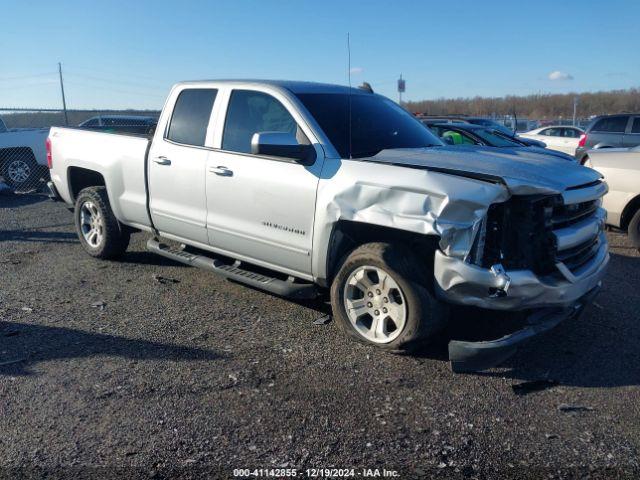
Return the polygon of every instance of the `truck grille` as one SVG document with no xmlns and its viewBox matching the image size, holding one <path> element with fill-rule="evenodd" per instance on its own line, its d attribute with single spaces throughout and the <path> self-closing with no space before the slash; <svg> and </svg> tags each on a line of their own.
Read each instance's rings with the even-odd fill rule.
<svg viewBox="0 0 640 480">
<path fill-rule="evenodd" d="M 477 236 L 470 260 L 486 268 L 500 262 L 506 270 L 527 269 L 539 275 L 550 275 L 561 274 L 565 267 L 574 275 L 578 274 L 600 251 L 604 238 L 603 229 L 605 217 L 604 212 L 600 207 L 602 194 L 606 193 L 606 185 L 600 181 L 569 189 L 561 195 L 514 196 L 507 202 L 492 205 L 483 224 L 481 234 Z"/>
<path fill-rule="evenodd" d="M 554 207 L 552 221 L 554 234 L 557 240 L 556 264 L 561 264 L 576 276 L 599 252 L 605 239 L 603 231 L 606 215 L 601 206 L 601 198 L 607 191 L 606 184 L 600 181 L 572 188 L 564 192 L 558 204 Z"/>
</svg>

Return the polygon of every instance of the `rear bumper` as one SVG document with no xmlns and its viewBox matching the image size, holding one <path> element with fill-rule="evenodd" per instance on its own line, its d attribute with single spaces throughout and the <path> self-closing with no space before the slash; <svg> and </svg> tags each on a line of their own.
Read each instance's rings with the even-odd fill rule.
<svg viewBox="0 0 640 480">
<path fill-rule="evenodd" d="M 515 332 L 495 340 L 489 341 L 470 342 L 454 340 L 448 344 L 449 358 L 452 370 L 457 373 L 481 371 L 496 366 L 514 354 L 519 346 L 536 336 L 553 328 L 566 319 L 577 317 L 594 298 L 597 294 L 600 288 L 599 284 L 572 305 L 564 308 L 551 308 L 535 311 L 528 319 L 525 327 Z"/>
<path fill-rule="evenodd" d="M 574 155 L 577 161 L 580 162 L 586 153 L 588 149 L 583 147 L 577 147 Z"/>
<path fill-rule="evenodd" d="M 54 183 L 52 181 L 48 181 L 46 185 L 47 189 L 47 196 L 54 201 L 62 201 L 62 200 L 56 188 Z"/>
</svg>

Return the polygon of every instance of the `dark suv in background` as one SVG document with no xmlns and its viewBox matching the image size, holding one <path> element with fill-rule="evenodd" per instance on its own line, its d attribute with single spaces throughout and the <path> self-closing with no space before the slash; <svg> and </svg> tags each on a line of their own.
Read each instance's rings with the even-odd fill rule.
<svg viewBox="0 0 640 480">
<path fill-rule="evenodd" d="M 593 119 L 580 139 L 575 154 L 576 159 L 583 165 L 588 157 L 587 150 L 591 149 L 608 148 L 619 148 L 634 147 L 640 144 L 640 113 L 633 114 L 622 114 L 599 116 Z"/>
</svg>

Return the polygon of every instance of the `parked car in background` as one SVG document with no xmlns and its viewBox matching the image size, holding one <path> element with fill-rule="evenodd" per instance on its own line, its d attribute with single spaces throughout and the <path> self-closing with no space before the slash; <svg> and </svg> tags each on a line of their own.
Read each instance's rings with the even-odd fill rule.
<svg viewBox="0 0 640 480">
<path fill-rule="evenodd" d="M 577 148 L 579 139 L 585 131 L 577 127 L 569 126 L 550 126 L 532 130 L 528 132 L 519 133 L 519 137 L 532 139 L 542 141 L 546 144 L 547 148 L 563 152 L 573 156 Z"/>
<path fill-rule="evenodd" d="M 588 150 L 594 149 L 611 148 L 625 148 L 634 147 L 640 145 L 640 113 L 633 114 L 622 114 L 601 116 L 594 118 L 587 128 L 583 136 L 580 137 L 577 148 L 575 152 L 575 156 L 582 165 L 589 156 Z"/>
<path fill-rule="evenodd" d="M 458 123 L 440 123 L 422 122 L 447 144 L 465 146 L 474 145 L 492 147 L 512 150 L 522 154 L 547 155 L 569 161 L 575 161 L 574 157 L 557 151 L 535 146 L 530 146 L 518 140 L 520 138 L 510 137 L 495 129 L 478 125 Z"/>
<path fill-rule="evenodd" d="M 606 148 L 595 150 L 590 150 L 585 165 L 590 167 L 602 174 L 609 187 L 609 192 L 603 197 L 603 207 L 607 212 L 607 223 L 627 232 L 634 246 L 640 250 L 640 146 L 632 148 Z"/>
<path fill-rule="evenodd" d="M 481 117 L 474 117 L 463 115 L 459 116 L 436 116 L 432 117 L 428 116 L 423 116 L 419 119 L 425 124 L 444 123 L 462 123 L 478 125 L 488 127 L 498 131 L 507 137 L 514 138 L 518 141 L 528 146 L 535 146 L 545 148 L 546 144 L 542 141 L 529 138 L 522 138 L 506 126 L 492 119 Z"/>
<path fill-rule="evenodd" d="M 124 115 L 97 115 L 83 122 L 79 125 L 81 128 L 109 132 L 129 133 L 138 134 L 148 134 L 153 132 L 157 123 L 156 117 L 146 116 Z"/>
<path fill-rule="evenodd" d="M 18 129 L 8 129 L 4 122 L 0 120 L 0 175 L 6 184 L 14 190 L 29 190 L 37 187 L 41 179 L 48 180 L 49 176 L 46 157 L 45 142 L 49 132 L 49 128 Z"/>
</svg>

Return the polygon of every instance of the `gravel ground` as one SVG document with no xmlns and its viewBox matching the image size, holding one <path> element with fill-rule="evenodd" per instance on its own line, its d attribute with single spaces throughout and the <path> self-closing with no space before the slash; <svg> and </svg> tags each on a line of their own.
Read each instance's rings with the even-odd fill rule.
<svg viewBox="0 0 640 480">
<path fill-rule="evenodd" d="M 63 206 L 31 196 L 0 196 L 0 477 L 23 475 L 62 477 L 232 477 L 236 468 L 356 468 L 355 477 L 363 477 L 363 468 L 396 470 L 402 479 L 433 475 L 465 478 L 526 477 L 633 477 L 640 464 L 640 257 L 622 234 L 610 233 L 612 261 L 602 293 L 580 319 L 568 321 L 522 349 L 503 366 L 481 374 L 452 374 L 446 359 L 446 338 L 439 339 L 419 356 L 396 356 L 347 341 L 333 323 L 317 326 L 313 321 L 328 311 L 322 302 L 297 304 L 177 264 L 145 252 L 146 235 L 137 233 L 123 262 L 96 261 L 83 253 L 74 232 L 71 215 Z M 512 385 L 539 379 L 558 382 L 540 391 L 517 396 Z"/>
</svg>

